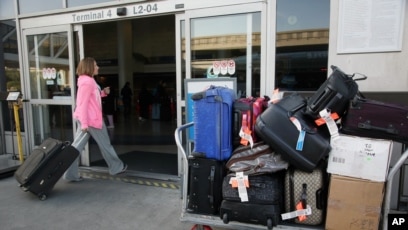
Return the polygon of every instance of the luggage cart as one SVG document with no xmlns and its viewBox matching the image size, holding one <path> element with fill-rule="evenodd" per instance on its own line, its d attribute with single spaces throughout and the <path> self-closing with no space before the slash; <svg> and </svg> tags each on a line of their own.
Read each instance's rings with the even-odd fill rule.
<svg viewBox="0 0 408 230">
<path fill-rule="evenodd" d="M 192 230 L 196 230 L 201 229 L 206 230 L 210 230 L 215 227 L 217 230 L 226 229 L 247 230 L 268 229 L 267 226 L 251 224 L 244 223 L 231 221 L 227 224 L 223 223 L 223 221 L 220 216 L 212 215 L 207 215 L 192 213 L 187 212 L 188 198 L 187 190 L 188 188 L 188 157 L 191 151 L 186 151 L 186 149 L 183 145 L 181 136 L 182 132 L 194 125 L 195 123 L 191 122 L 178 127 L 175 131 L 175 141 L 177 146 L 182 153 L 182 173 L 183 171 L 182 180 L 181 190 L 182 202 L 182 207 L 180 220 L 183 222 L 190 222 L 195 225 L 192 228 Z M 306 229 L 304 230 L 317 229 L 324 229 L 324 227 L 317 228 L 314 226 L 309 227 L 307 226 L 296 226 L 278 225 L 272 229 L 295 229 L 299 230 Z"/>
<path fill-rule="evenodd" d="M 190 213 L 187 212 L 188 196 L 187 192 L 188 186 L 188 157 L 191 152 L 186 151 L 183 145 L 181 135 L 181 133 L 195 124 L 191 122 L 178 127 L 175 131 L 175 141 L 178 148 L 182 153 L 182 173 L 183 171 L 181 189 L 182 207 L 180 220 L 183 222 L 189 222 L 193 224 L 192 230 L 211 230 L 214 226 L 217 230 L 226 229 L 247 230 L 268 229 L 267 226 L 242 223 L 232 221 L 227 224 L 225 224 L 219 216 Z M 393 176 L 399 171 L 401 167 L 408 158 L 408 150 L 405 150 L 395 165 L 391 169 L 388 174 L 386 184 L 382 214 L 382 218 L 380 225 L 382 224 L 382 230 L 387 230 L 388 216 L 391 212 L 390 208 L 392 187 Z M 313 230 L 324 229 L 324 226 L 310 226 L 286 225 L 287 224 L 274 227 L 274 229 L 303 230 L 308 230 L 315 229 Z"/>
</svg>

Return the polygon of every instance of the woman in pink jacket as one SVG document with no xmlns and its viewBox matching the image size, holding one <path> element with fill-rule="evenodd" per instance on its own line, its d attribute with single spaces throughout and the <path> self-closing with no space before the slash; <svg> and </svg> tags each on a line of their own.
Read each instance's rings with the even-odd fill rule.
<svg viewBox="0 0 408 230">
<path fill-rule="evenodd" d="M 98 145 L 107 164 L 111 175 L 122 173 L 127 169 L 127 165 L 120 160 L 110 141 L 108 132 L 103 120 L 101 97 L 106 97 L 109 93 L 109 87 L 105 88 L 101 90 L 93 77 L 98 74 L 98 70 L 99 68 L 94 58 L 87 57 L 81 60 L 77 68 L 76 72 L 79 77 L 77 81 L 78 91 L 77 90 L 76 106 L 73 117 L 77 124 L 77 130 L 72 145 L 82 152 L 91 135 Z M 79 181 L 83 179 L 79 175 L 78 169 L 79 157 L 64 174 L 63 178 L 69 181 Z"/>
</svg>

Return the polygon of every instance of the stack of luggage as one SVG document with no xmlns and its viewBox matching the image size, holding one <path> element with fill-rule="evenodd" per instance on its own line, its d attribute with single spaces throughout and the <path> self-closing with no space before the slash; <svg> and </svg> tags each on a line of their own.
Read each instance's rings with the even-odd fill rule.
<svg viewBox="0 0 408 230">
<path fill-rule="evenodd" d="M 287 162 L 281 159 L 280 155 L 274 153 L 266 143 L 258 142 L 252 146 L 241 146 L 235 149 L 230 159 L 227 161 L 226 166 L 229 173 L 224 178 L 222 188 L 222 195 L 223 200 L 220 209 L 220 215 L 226 225 L 230 221 L 237 221 L 249 223 L 266 225 L 269 229 L 277 225 L 280 221 L 280 217 L 283 207 L 283 172 L 288 166 Z"/>
<path fill-rule="evenodd" d="M 226 225 L 231 221 L 263 225 L 270 229 L 279 224 L 324 226 L 329 229 L 350 229 L 353 224 L 361 226 L 368 223 L 374 229 L 379 226 L 383 193 L 393 141 L 408 144 L 408 130 L 406 126 L 408 119 L 408 107 L 366 99 L 359 90 L 357 81 L 367 79 L 364 75 L 346 74 L 336 66 L 332 66 L 332 72 L 329 77 L 311 97 L 305 97 L 295 92 L 272 103 L 268 97 L 235 99 L 233 92 L 223 87 L 212 87 L 193 96 L 195 133 L 194 140 L 195 148 L 189 161 L 190 177 L 188 197 L 192 212 L 205 214 L 218 215 Z M 350 213 L 350 209 L 356 209 L 355 203 L 364 208 L 378 210 L 373 213 Z M 211 207 L 200 210 L 192 207 L 200 200 L 205 200 Z M 367 192 L 368 187 L 378 194 L 370 198 L 359 193 Z M 340 186 L 358 193 L 350 194 L 334 190 Z M 224 96 L 219 91 L 229 91 L 228 96 Z M 198 165 L 204 165 L 204 169 L 197 169 Z M 342 205 L 349 208 L 338 208 Z"/>
<path fill-rule="evenodd" d="M 189 184 L 188 191 L 189 197 L 187 211 L 192 213 L 203 214 L 218 214 L 222 198 L 221 188 L 223 179 L 226 174 L 226 170 L 225 166 L 226 160 L 230 158 L 233 149 L 232 136 L 232 105 L 235 100 L 235 94 L 233 90 L 225 87 L 216 87 L 212 86 L 206 90 L 192 95 L 194 106 L 194 147 L 193 152 L 188 160 L 189 164 Z"/>
</svg>

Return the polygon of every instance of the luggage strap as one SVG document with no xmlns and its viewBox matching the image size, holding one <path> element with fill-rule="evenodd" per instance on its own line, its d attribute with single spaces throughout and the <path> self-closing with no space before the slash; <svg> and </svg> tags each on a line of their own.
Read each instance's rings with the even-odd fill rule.
<svg viewBox="0 0 408 230">
<path fill-rule="evenodd" d="M 208 195 L 209 201 L 209 202 L 212 206 L 214 203 L 214 184 L 215 170 L 215 166 L 211 166 L 209 178 L 210 184 L 210 194 Z"/>
</svg>

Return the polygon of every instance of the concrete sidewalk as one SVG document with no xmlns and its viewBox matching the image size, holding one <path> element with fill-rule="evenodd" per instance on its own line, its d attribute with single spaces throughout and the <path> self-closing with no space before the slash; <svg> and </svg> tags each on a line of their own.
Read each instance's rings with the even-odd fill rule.
<svg viewBox="0 0 408 230">
<path fill-rule="evenodd" d="M 80 182 L 68 182 L 61 180 L 57 183 L 52 192 L 45 201 L 41 201 L 33 193 L 21 191 L 14 177 L 9 177 L 0 180 L 0 230 L 20 230 L 24 229 L 37 230 L 131 230 L 139 229 L 146 230 L 168 229 L 190 230 L 193 224 L 180 222 L 181 208 L 182 202 L 179 189 L 143 185 L 132 183 L 126 183 L 122 180 L 110 179 L 86 178 Z"/>
</svg>

